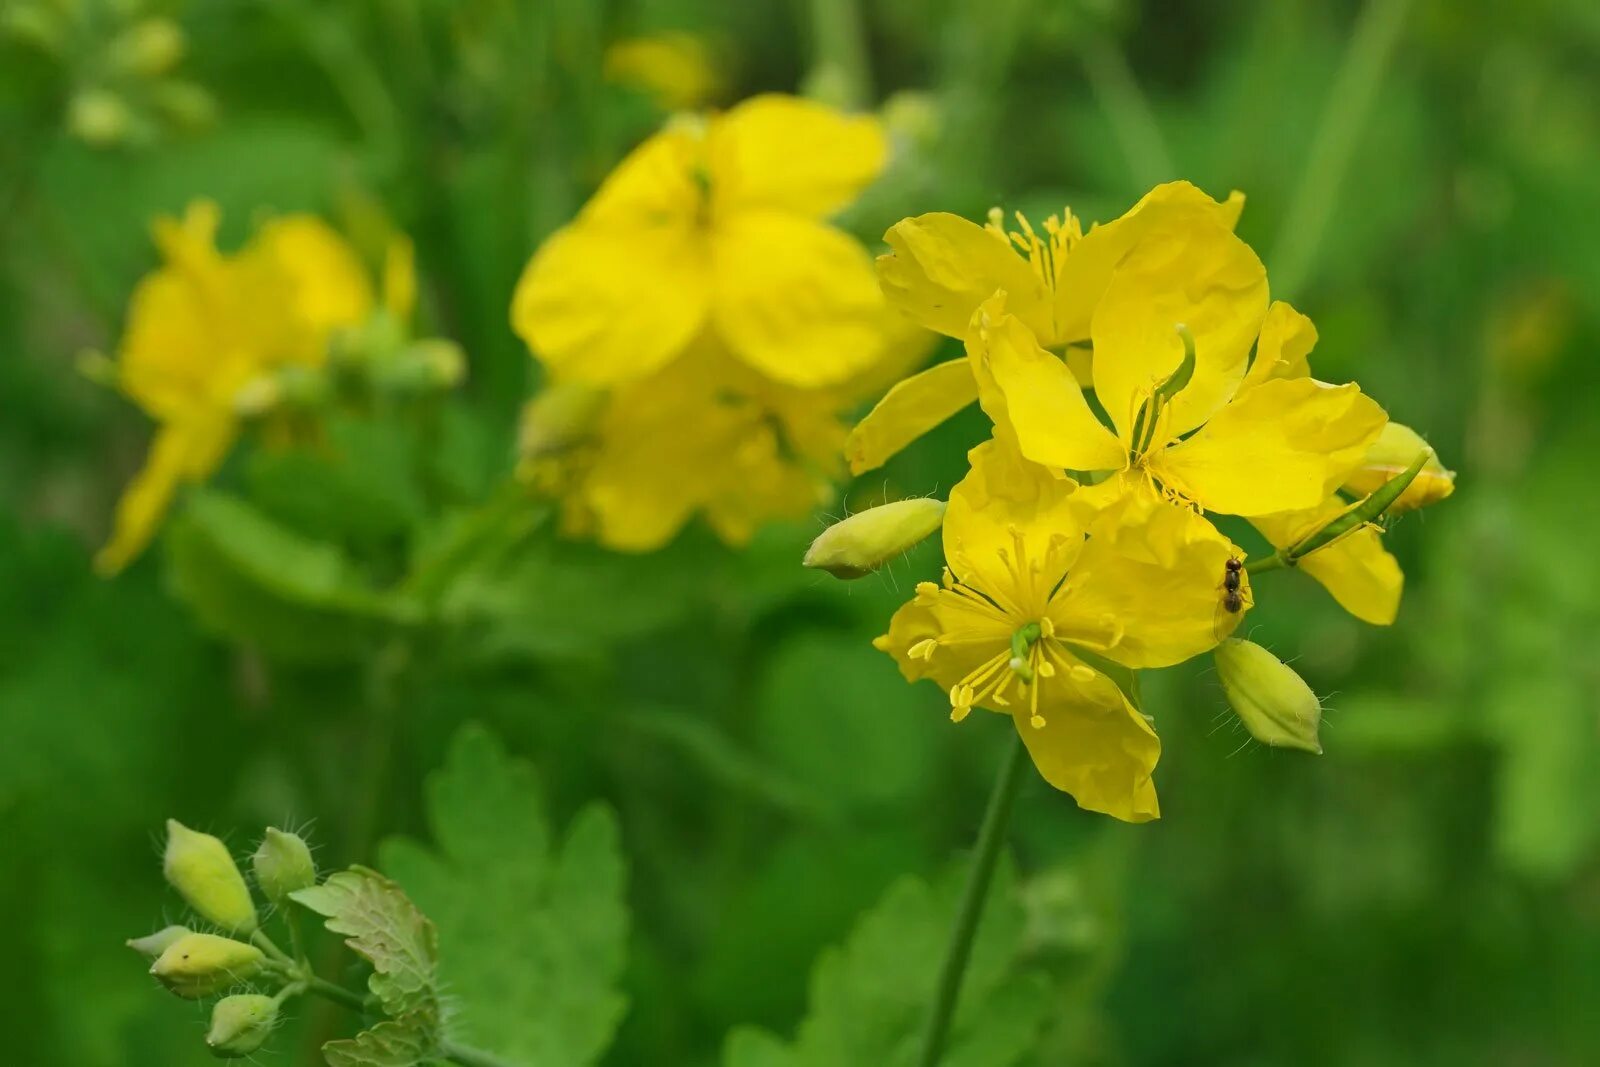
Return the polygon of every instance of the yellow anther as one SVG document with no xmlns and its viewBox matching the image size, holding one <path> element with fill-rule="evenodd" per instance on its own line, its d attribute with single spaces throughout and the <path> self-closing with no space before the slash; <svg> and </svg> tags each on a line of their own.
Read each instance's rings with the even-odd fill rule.
<svg viewBox="0 0 1600 1067">
<path fill-rule="evenodd" d="M 1041 659 L 1037 667 L 1037 673 L 1044 678 L 1050 678 L 1056 676 L 1056 669 L 1052 663 L 1045 659 Z"/>
<path fill-rule="evenodd" d="M 1073 680 L 1083 684 L 1092 681 L 1097 677 L 1097 673 L 1091 668 L 1082 664 L 1074 664 L 1069 671 Z"/>
<path fill-rule="evenodd" d="M 1052 620 L 1047 615 L 1039 620 L 1040 631 L 1042 637 L 1047 638 L 1055 637 L 1056 629 Z"/>
<path fill-rule="evenodd" d="M 1038 714 L 1034 714 L 1030 720 L 1030 724 L 1035 730 L 1044 728 L 1046 724 L 1046 720 Z"/>
<path fill-rule="evenodd" d="M 921 581 L 916 584 L 915 589 L 916 595 L 920 597 L 930 597 L 935 595 L 939 592 L 939 588 L 938 584 L 931 581 Z"/>
<path fill-rule="evenodd" d="M 967 717 L 971 710 L 970 705 L 953 706 L 949 717 L 953 723 L 960 723 Z"/>
<path fill-rule="evenodd" d="M 926 638 L 912 645 L 907 653 L 911 658 L 930 660 L 938 644 L 937 638 Z"/>
</svg>

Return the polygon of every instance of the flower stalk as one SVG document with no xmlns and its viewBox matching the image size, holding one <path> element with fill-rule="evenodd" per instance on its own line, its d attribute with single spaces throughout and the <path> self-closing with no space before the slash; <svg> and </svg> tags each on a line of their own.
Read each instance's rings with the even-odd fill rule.
<svg viewBox="0 0 1600 1067">
<path fill-rule="evenodd" d="M 1342 537 L 1380 518 L 1400 497 L 1433 457 L 1432 450 L 1423 450 L 1409 466 L 1365 498 L 1291 547 L 1248 563 L 1245 570 L 1252 575 L 1296 565 L 1300 559 L 1332 544 Z"/>
<path fill-rule="evenodd" d="M 1026 749 L 1020 735 L 1014 732 L 991 793 L 939 977 L 918 1060 L 919 1067 L 936 1067 L 943 1052 L 978 925 L 1009 822 L 1023 767 L 1027 762 Z"/>
</svg>

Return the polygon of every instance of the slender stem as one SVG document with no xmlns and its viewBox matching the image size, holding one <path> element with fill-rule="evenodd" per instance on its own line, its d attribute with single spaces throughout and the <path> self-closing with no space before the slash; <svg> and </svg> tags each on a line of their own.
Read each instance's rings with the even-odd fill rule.
<svg viewBox="0 0 1600 1067">
<path fill-rule="evenodd" d="M 815 56 L 813 64 L 813 78 L 818 72 L 827 71 L 836 81 L 835 85 L 842 98 L 836 102 L 848 108 L 859 108 L 868 105 L 872 91 L 870 70 L 864 38 L 861 12 L 854 0 L 811 0 L 812 28 L 815 39 Z"/>
<path fill-rule="evenodd" d="M 1014 732 L 991 793 L 939 978 L 934 1002 L 929 1015 L 918 1063 L 920 1067 L 936 1067 L 943 1052 L 978 924 L 1009 822 L 1015 796 L 1022 777 L 1021 771 L 1026 762 L 1026 750 L 1020 734 Z"/>
<path fill-rule="evenodd" d="M 1147 98 L 1142 91 L 1119 46 L 1100 32 L 1091 32 L 1082 39 L 1079 51 L 1094 96 L 1107 118 L 1133 176 L 1141 187 L 1151 186 L 1174 177 L 1174 167 L 1161 130 Z"/>
<path fill-rule="evenodd" d="M 1279 238 L 1269 259 L 1275 292 L 1295 299 L 1306 279 L 1358 139 L 1383 81 L 1383 76 L 1398 43 L 1412 0 L 1368 0 L 1359 17 L 1326 103 L 1306 161 L 1306 167 L 1285 216 Z"/>
<path fill-rule="evenodd" d="M 307 991 L 355 1011 L 364 1013 L 369 1009 L 368 998 L 362 994 L 313 975 L 303 979 Z"/>
<path fill-rule="evenodd" d="M 446 1040 L 441 1043 L 440 1054 L 449 1061 L 468 1067 L 517 1067 L 513 1063 L 488 1052 Z"/>
<path fill-rule="evenodd" d="M 1245 571 L 1251 575 L 1282 568 L 1288 566 L 1288 562 L 1281 552 L 1275 552 L 1273 555 L 1246 562 Z"/>
<path fill-rule="evenodd" d="M 250 941 L 263 951 L 267 956 L 279 963 L 292 967 L 296 961 L 283 951 L 262 931 L 258 929 L 250 935 Z"/>
</svg>

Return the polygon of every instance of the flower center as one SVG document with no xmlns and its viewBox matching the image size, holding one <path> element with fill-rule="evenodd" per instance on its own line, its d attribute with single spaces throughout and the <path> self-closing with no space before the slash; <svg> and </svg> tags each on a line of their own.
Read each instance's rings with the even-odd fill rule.
<svg viewBox="0 0 1600 1067">
<path fill-rule="evenodd" d="M 1028 261 L 1048 289 L 1055 289 L 1058 265 L 1082 236 L 1081 222 L 1069 210 L 1064 210 L 1063 216 L 1051 215 L 1044 222 L 1044 237 L 1039 236 L 1020 210 L 1013 215 L 1021 231 L 1008 231 L 1004 228 L 1003 213 L 999 207 L 990 208 L 986 228 L 1012 244 Z"/>
</svg>

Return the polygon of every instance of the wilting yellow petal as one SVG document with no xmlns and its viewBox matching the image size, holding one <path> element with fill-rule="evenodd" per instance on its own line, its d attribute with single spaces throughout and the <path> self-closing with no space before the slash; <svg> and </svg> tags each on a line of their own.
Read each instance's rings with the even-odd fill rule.
<svg viewBox="0 0 1600 1067">
<path fill-rule="evenodd" d="M 1159 806 L 1152 776 L 1162 745 L 1148 721 L 1129 705 L 1117 686 L 1107 676 L 1078 667 L 1059 670 L 1045 691 L 1053 698 L 1038 709 L 1045 725 L 1034 728 L 1028 708 L 1019 707 L 1014 715 L 1015 725 L 1041 775 L 1054 787 L 1070 794 L 1083 809 L 1104 813 L 1127 822 L 1146 822 L 1159 817 Z"/>
<path fill-rule="evenodd" d="M 809 100 L 768 93 L 750 99 L 711 120 L 706 147 L 715 213 L 773 209 L 816 217 L 827 216 L 852 201 L 881 171 L 888 156 L 888 141 L 879 121 L 873 116 L 848 115 Z M 784 255 L 782 248 L 772 250 L 774 255 Z"/>
<path fill-rule="evenodd" d="M 1101 621 L 1101 628 L 1115 637 L 1098 651 L 1112 660 L 1136 669 L 1163 667 L 1179 663 L 1217 644 L 1218 612 L 1227 559 L 1243 555 L 1205 519 L 1190 509 L 1169 503 L 1150 493 L 1126 493 L 1097 517 L 1089 528 L 1089 538 L 1066 582 L 1051 600 L 1050 613 L 1059 631 L 1070 631 L 1074 620 Z"/>
<path fill-rule="evenodd" d="M 1023 455 L 1039 464 L 1079 471 L 1119 469 L 1127 463 L 1127 449 L 1094 417 L 1074 376 L 1063 360 L 1043 350 L 1028 327 L 1006 311 L 1007 298 L 1003 293 L 986 302 L 975 317 L 976 326 L 969 332 L 966 348 L 979 382 L 980 397 L 992 419 L 1012 432 Z"/>
<path fill-rule="evenodd" d="M 883 350 L 883 305 L 867 254 L 853 238 L 825 224 L 774 211 L 745 211 L 717 224 L 713 234 L 713 257 L 716 291 L 713 312 L 716 328 L 735 355 L 779 382 L 804 388 L 837 384 L 866 368 Z"/>
<path fill-rule="evenodd" d="M 976 400 L 977 388 L 970 366 L 963 358 L 941 363 L 897 383 L 852 430 L 844 448 L 853 475 L 877 468 L 909 444 Z"/>
<path fill-rule="evenodd" d="M 1191 437 L 1150 457 L 1151 469 L 1164 484 L 1207 509 L 1230 514 L 1253 516 L 1315 507 L 1327 499 L 1356 466 L 1387 420 L 1383 410 L 1353 384 L 1335 386 L 1309 379 L 1274 379 L 1240 394 Z"/>
<path fill-rule="evenodd" d="M 1365 526 L 1300 559 L 1297 567 L 1321 583 L 1342 607 L 1356 617 L 1373 625 L 1390 625 L 1396 618 L 1405 580 L 1397 560 L 1383 547 L 1379 530 Z M 1349 506 L 1335 496 L 1313 509 L 1252 517 L 1251 523 L 1278 549 L 1291 547 L 1341 514 Z"/>
<path fill-rule="evenodd" d="M 95 556 L 94 565 L 99 574 L 108 575 L 118 573 L 143 552 L 157 533 L 181 482 L 199 481 L 215 470 L 232 440 L 234 430 L 232 422 L 215 422 L 161 427 L 153 441 L 145 463 L 118 501 L 110 540 Z"/>
<path fill-rule="evenodd" d="M 1093 228 L 1072 248 L 1070 254 L 1058 262 L 1054 287 L 1057 301 L 1052 314 L 1059 341 L 1045 341 L 1049 344 L 1083 341 L 1091 336 L 1091 319 L 1116 266 L 1130 250 L 1150 232 L 1163 228 L 1183 228 L 1196 219 L 1234 229 L 1245 197 L 1236 191 L 1224 202 L 1216 202 L 1186 180 L 1157 185 L 1120 218 Z"/>
<path fill-rule="evenodd" d="M 1176 326 L 1186 325 L 1195 343 L 1195 364 L 1192 379 L 1171 401 L 1163 428 L 1168 440 L 1199 426 L 1231 398 L 1244 375 L 1249 353 L 1268 306 L 1266 271 L 1252 250 L 1214 218 L 1191 212 L 1179 220 L 1147 233 L 1114 271 L 1092 320 L 1096 394 L 1125 442 L 1130 441 L 1140 405 L 1181 366 L 1186 350 Z"/>
<path fill-rule="evenodd" d="M 891 227 L 884 237 L 893 251 L 877 259 L 878 275 L 886 297 L 923 326 L 948 336 L 964 338 L 975 310 L 1001 289 L 1007 294 L 1007 308 L 1026 323 L 1045 344 L 1055 343 L 1049 295 L 1044 281 L 1003 236 L 951 213 L 933 213 L 905 219 Z"/>
<path fill-rule="evenodd" d="M 1431 447 L 1412 428 L 1390 421 L 1371 446 L 1359 466 L 1345 481 L 1342 489 L 1354 495 L 1366 496 L 1410 466 L 1420 452 L 1430 452 L 1429 460 L 1388 511 L 1392 514 L 1431 505 L 1453 494 L 1455 472 L 1444 467 Z"/>
<path fill-rule="evenodd" d="M 1308 356 L 1318 338 L 1317 330 L 1310 319 L 1285 302 L 1276 300 L 1269 308 L 1257 341 L 1255 355 L 1240 389 L 1245 389 L 1275 378 L 1304 378 L 1310 375 Z"/>
<path fill-rule="evenodd" d="M 561 378 L 597 384 L 614 384 L 642 378 L 682 353 L 703 327 L 707 315 L 710 286 L 704 241 L 690 227 L 669 224 L 625 227 L 579 222 L 556 232 L 537 252 L 519 281 L 512 303 L 512 326 L 539 359 Z"/>
</svg>

